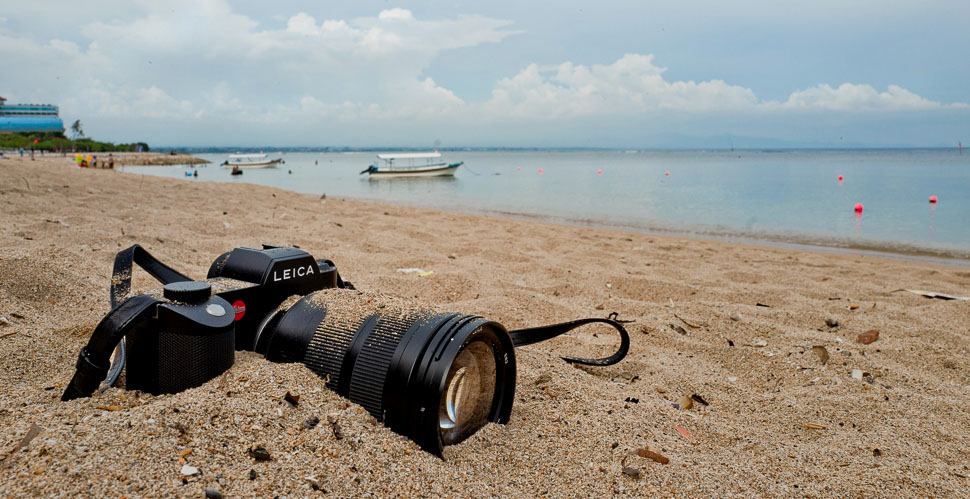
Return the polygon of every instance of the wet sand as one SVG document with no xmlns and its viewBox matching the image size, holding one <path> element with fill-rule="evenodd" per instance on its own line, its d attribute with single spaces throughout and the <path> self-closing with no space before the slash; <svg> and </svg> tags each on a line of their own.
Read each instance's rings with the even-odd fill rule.
<svg viewBox="0 0 970 499">
<path fill-rule="evenodd" d="M 391 495 L 424 496 L 776 495 L 781 496 L 963 495 L 969 482 L 970 302 L 934 300 L 895 290 L 907 287 L 970 296 L 970 271 L 963 267 L 603 230 L 303 195 L 260 186 L 195 182 L 72 167 L 66 157 L 0 160 L 0 403 L 0 490 L 4 495 L 201 496 L 206 486 L 228 496 Z M 319 258 L 330 258 L 359 289 L 434 305 L 437 309 L 482 315 L 516 328 L 618 312 L 632 335 L 631 353 L 622 363 L 606 368 L 570 367 L 559 355 L 605 356 L 616 344 L 608 329 L 593 328 L 516 351 L 519 377 L 509 425 L 490 425 L 437 459 L 332 392 L 302 364 L 275 365 L 252 353 L 240 353 L 228 374 L 180 394 L 153 396 L 114 388 L 87 399 L 59 402 L 79 350 L 109 306 L 108 285 L 114 253 L 137 242 L 181 272 L 201 279 L 216 256 L 237 246 L 297 245 Z M 647 448 L 670 459 L 667 465 L 629 453 Z M 135 291 L 156 287 L 146 273 L 136 271 Z M 705 401 L 685 411 L 671 405 L 696 394 Z M 270 452 L 270 461 L 257 461 L 248 450 L 258 444 Z M 878 328 L 876 342 L 857 344 L 859 334 Z M 295 408 L 282 399 L 287 391 L 302 396 Z M 400 273 L 400 268 L 421 268 L 434 274 Z M 815 347 L 824 347 L 830 358 L 822 365 Z"/>
</svg>

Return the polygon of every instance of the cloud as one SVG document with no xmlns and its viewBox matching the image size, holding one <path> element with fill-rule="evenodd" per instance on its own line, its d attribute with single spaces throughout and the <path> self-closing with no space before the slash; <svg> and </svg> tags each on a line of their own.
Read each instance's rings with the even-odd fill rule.
<svg viewBox="0 0 970 499">
<path fill-rule="evenodd" d="M 4 73 L 4 92 L 8 98 L 60 103 L 64 120 L 83 119 L 92 134 L 100 128 L 117 134 L 138 135 L 139 120 L 152 129 L 169 129 L 171 143 L 178 143 L 184 130 L 211 130 L 213 134 L 272 133 L 317 137 L 344 129 L 410 132 L 412 127 L 477 130 L 490 126 L 492 131 L 529 130 L 529 124 L 544 123 L 543 129 L 580 130 L 592 123 L 613 123 L 618 127 L 678 121 L 702 128 L 714 117 L 756 117 L 779 120 L 801 114 L 876 114 L 884 112 L 938 112 L 968 106 L 964 103 L 939 103 L 894 84 L 881 91 L 867 84 L 844 83 L 836 87 L 825 84 L 793 91 L 785 100 L 763 100 L 752 89 L 716 78 L 704 80 L 673 80 L 652 54 L 631 53 L 593 65 L 566 61 L 554 65 L 530 64 L 494 82 L 488 99 L 468 101 L 459 89 L 445 87 L 425 73 L 436 58 L 445 51 L 498 43 L 518 33 L 507 20 L 471 15 L 428 20 L 402 8 L 389 8 L 370 16 L 344 19 L 319 19 L 306 12 L 287 13 L 268 26 L 236 11 L 225 0 L 175 0 L 165 3 L 142 1 L 125 7 L 130 10 L 77 25 L 75 31 L 47 40 L 26 32 L 14 33 L 0 18 L 0 58 L 7 67 L 24 68 Z"/>
</svg>

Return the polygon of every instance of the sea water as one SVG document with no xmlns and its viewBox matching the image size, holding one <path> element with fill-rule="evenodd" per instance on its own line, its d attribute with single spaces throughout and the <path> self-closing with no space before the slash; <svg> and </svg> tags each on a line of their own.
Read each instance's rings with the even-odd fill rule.
<svg viewBox="0 0 970 499">
<path fill-rule="evenodd" d="M 375 152 L 266 152 L 271 157 L 282 157 L 285 163 L 274 169 L 252 169 L 237 177 L 217 165 L 226 159 L 226 154 L 198 154 L 213 163 L 205 167 L 125 167 L 126 172 L 184 178 L 186 171 L 199 170 L 199 175 L 186 181 L 244 182 L 272 186 L 305 193 L 460 211 L 530 217 L 552 221 L 706 237 L 873 250 L 970 259 L 970 153 L 953 149 L 834 150 L 640 151 L 600 150 L 444 151 L 442 160 L 464 163 L 455 177 L 372 179 L 358 173 L 374 161 Z M 861 213 L 854 212 L 856 202 L 864 205 Z M 939 201 L 933 205 L 927 200 L 935 194 Z"/>
</svg>

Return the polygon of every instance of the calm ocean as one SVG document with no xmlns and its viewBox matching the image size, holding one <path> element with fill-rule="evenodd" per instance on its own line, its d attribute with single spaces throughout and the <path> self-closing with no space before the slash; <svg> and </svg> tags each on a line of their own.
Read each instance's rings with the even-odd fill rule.
<svg viewBox="0 0 970 499">
<path fill-rule="evenodd" d="M 369 180 L 358 173 L 373 161 L 376 153 L 267 153 L 285 160 L 279 169 L 249 170 L 236 178 L 219 165 L 227 155 L 200 154 L 213 163 L 199 169 L 199 176 L 185 181 L 245 182 L 273 186 L 299 192 L 461 211 L 533 217 L 552 221 L 735 240 L 875 250 L 916 255 L 970 258 L 970 151 L 963 153 L 955 149 L 847 150 L 636 151 L 444 151 L 444 160 L 466 162 L 454 178 Z M 184 178 L 188 167 L 126 167 L 126 172 Z M 865 205 L 860 217 L 853 212 L 856 202 Z M 936 206 L 927 202 L 931 194 L 939 197 Z"/>
</svg>

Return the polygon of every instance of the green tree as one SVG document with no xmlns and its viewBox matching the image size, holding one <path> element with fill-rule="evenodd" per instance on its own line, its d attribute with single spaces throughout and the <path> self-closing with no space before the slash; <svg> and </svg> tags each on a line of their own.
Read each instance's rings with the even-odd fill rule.
<svg viewBox="0 0 970 499">
<path fill-rule="evenodd" d="M 79 137 L 83 137 L 84 134 L 80 120 L 78 119 L 72 124 L 71 128 L 73 136 L 75 140 Z"/>
</svg>

